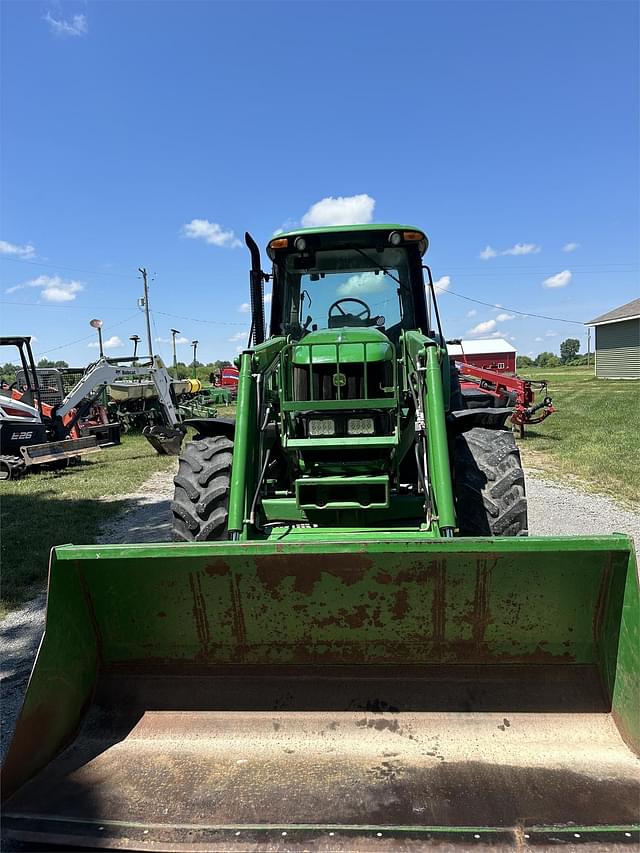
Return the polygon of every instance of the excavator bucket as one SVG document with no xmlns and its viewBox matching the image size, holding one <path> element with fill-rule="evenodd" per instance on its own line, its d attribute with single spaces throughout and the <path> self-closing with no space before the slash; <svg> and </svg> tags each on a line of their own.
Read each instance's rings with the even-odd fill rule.
<svg viewBox="0 0 640 853">
<path fill-rule="evenodd" d="M 150 427 L 148 426 L 143 429 L 143 434 L 159 455 L 179 455 L 181 451 L 181 446 L 187 429 L 183 427 L 171 427 L 157 424 Z"/>
<path fill-rule="evenodd" d="M 626 537 L 423 540 L 396 537 L 373 541 L 346 533 L 332 541 L 57 547 L 52 556 L 46 629 L 3 772 L 4 824 L 8 834 L 25 842 L 155 851 L 326 850 L 417 850 L 425 846 L 536 849 L 594 841 L 610 851 L 639 843 L 640 651 L 638 581 L 632 542 Z"/>
</svg>

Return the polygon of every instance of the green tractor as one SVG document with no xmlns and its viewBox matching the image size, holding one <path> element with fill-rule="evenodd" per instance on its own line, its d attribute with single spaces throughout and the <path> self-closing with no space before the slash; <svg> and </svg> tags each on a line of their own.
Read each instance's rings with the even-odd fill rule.
<svg viewBox="0 0 640 853">
<path fill-rule="evenodd" d="M 298 231 L 273 238 L 267 247 L 274 266 L 270 276 L 261 271 L 257 245 L 246 235 L 252 254 L 253 348 L 242 355 L 236 424 L 225 429 L 215 420 L 193 420 L 200 433 L 181 457 L 173 508 L 177 541 L 248 540 L 303 536 L 307 542 L 340 532 L 370 537 L 374 533 L 432 538 L 462 535 L 527 535 L 524 477 L 513 433 L 504 427 L 511 409 L 465 410 L 457 373 L 451 366 L 443 337 L 429 268 L 421 263 L 428 244 L 424 233 L 404 225 L 370 225 Z M 272 278 L 271 335 L 265 340 L 262 283 Z"/>
<path fill-rule="evenodd" d="M 423 231 L 399 224 L 301 230 L 275 236 L 267 247 L 274 269 L 263 273 L 257 246 L 249 236 L 253 345 L 241 355 L 236 421 L 194 417 L 197 437 L 183 449 L 175 482 L 174 543 L 116 546 L 61 546 L 52 555 L 46 629 L 3 772 L 4 827 L 14 839 L 71 846 L 156 851 L 330 850 L 545 849 L 558 845 L 619 849 L 639 844 L 640 608 L 634 546 L 628 537 L 537 538 L 528 536 L 524 478 L 512 432 L 504 426 L 510 410 L 466 409 L 440 326 L 431 273 L 422 261 L 428 242 Z M 264 333 L 264 281 L 272 281 L 270 335 Z"/>
</svg>

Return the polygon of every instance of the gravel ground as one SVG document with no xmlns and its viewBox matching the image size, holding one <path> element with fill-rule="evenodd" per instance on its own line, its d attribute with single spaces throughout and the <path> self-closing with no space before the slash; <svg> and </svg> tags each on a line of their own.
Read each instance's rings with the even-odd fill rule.
<svg viewBox="0 0 640 853">
<path fill-rule="evenodd" d="M 621 509 L 608 498 L 584 493 L 578 489 L 536 478 L 528 474 L 529 524 L 531 535 L 567 535 L 621 532 L 633 536 L 637 546 L 640 545 L 640 514 Z M 0 624 L 0 676 L 2 688 L 2 756 L 8 743 L 43 628 L 45 600 L 44 593 L 8 616 Z M 100 544 L 138 543 L 170 540 L 170 498 L 173 488 L 173 471 L 157 473 L 144 484 L 140 491 L 131 497 L 127 510 L 105 526 L 98 540 Z"/>
</svg>

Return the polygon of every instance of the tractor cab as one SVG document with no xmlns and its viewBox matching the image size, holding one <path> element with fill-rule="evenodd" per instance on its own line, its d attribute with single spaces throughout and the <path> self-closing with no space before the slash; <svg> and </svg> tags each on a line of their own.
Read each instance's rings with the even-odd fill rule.
<svg viewBox="0 0 640 853">
<path fill-rule="evenodd" d="M 427 247 L 427 239 L 423 232 L 403 226 L 387 225 L 359 225 L 341 229 L 306 229 L 278 236 L 270 241 L 267 250 L 273 262 L 273 291 L 271 317 L 271 335 L 282 335 L 299 340 L 315 332 L 328 330 L 343 335 L 345 330 L 368 328 L 382 332 L 392 341 L 397 342 L 402 330 L 420 328 L 427 332 L 428 322 L 421 259 Z"/>
</svg>

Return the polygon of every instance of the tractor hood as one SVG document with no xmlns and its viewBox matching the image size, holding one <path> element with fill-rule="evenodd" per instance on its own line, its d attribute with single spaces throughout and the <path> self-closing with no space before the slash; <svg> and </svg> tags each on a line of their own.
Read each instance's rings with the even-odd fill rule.
<svg viewBox="0 0 640 853">
<path fill-rule="evenodd" d="M 295 365 L 349 363 L 393 361 L 394 356 L 394 346 L 383 333 L 375 328 L 349 328 L 319 330 L 310 333 L 293 346 L 292 360 Z"/>
</svg>

